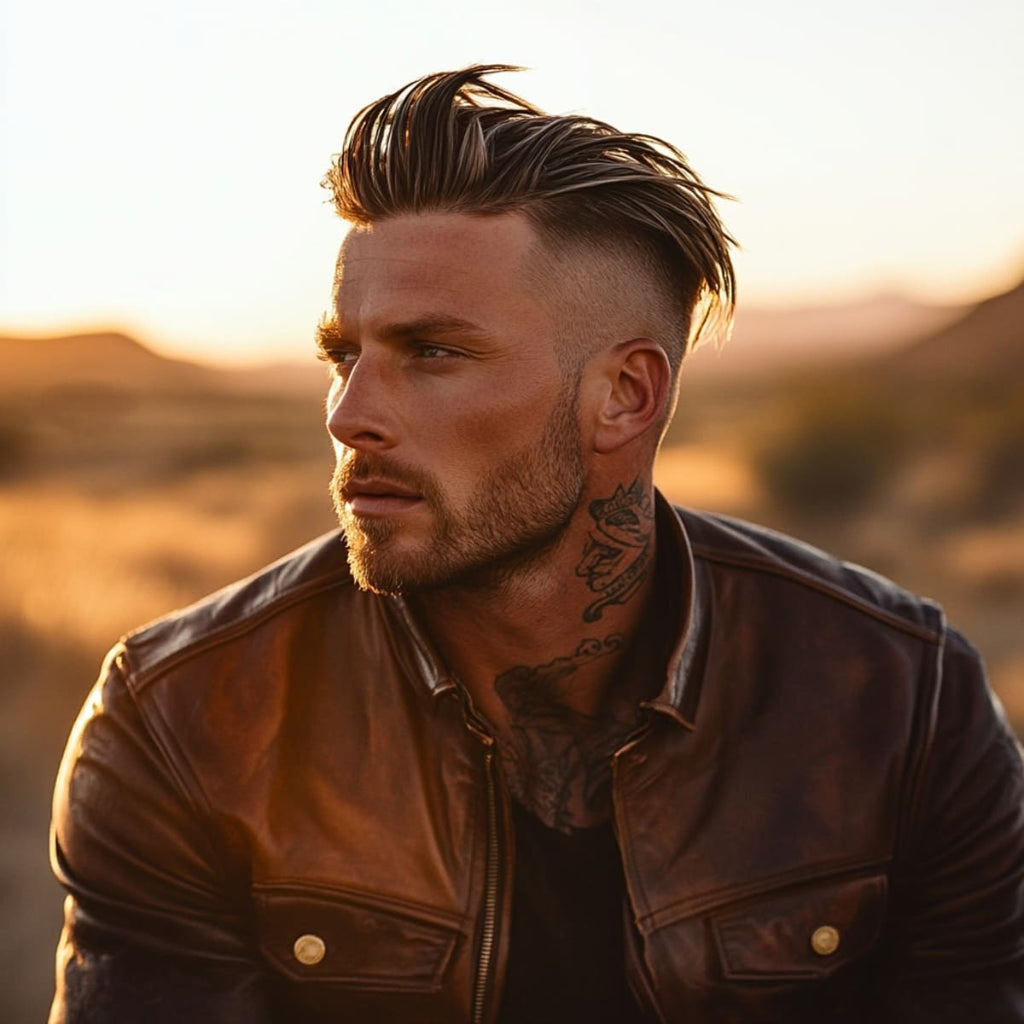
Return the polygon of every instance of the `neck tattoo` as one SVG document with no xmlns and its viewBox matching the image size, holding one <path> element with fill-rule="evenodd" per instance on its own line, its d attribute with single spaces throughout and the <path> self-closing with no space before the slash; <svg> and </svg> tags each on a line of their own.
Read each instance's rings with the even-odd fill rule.
<svg viewBox="0 0 1024 1024">
<path fill-rule="evenodd" d="M 591 500 L 588 510 L 594 522 L 575 574 L 586 581 L 588 588 L 599 596 L 584 609 L 583 620 L 589 623 L 598 621 L 609 604 L 625 604 L 640 587 L 650 568 L 654 513 L 652 503 L 637 477 L 627 489 L 620 484 L 611 498 Z"/>
<path fill-rule="evenodd" d="M 612 655 L 622 648 L 622 636 L 613 634 L 600 639 L 583 639 L 573 653 L 538 666 L 517 666 L 496 677 L 495 689 L 508 710 L 511 730 L 505 742 L 499 744 L 508 785 L 513 796 L 551 827 L 566 831 L 605 816 L 609 807 L 612 756 L 635 723 L 635 715 L 622 708 L 591 715 L 576 710 L 567 703 L 575 677 L 583 665 Z"/>
<path fill-rule="evenodd" d="M 583 637 L 572 652 L 540 665 L 518 665 L 496 676 L 494 689 L 508 711 L 510 725 L 498 745 L 510 793 L 549 826 L 564 831 L 605 821 L 611 809 L 611 758 L 638 724 L 638 708 L 629 698 L 612 696 L 593 715 L 577 710 L 572 698 L 581 670 L 622 653 L 625 641 L 620 633 L 612 633 L 600 638 Z M 588 508 L 593 523 L 575 573 L 597 597 L 584 608 L 583 623 L 597 622 L 609 606 L 624 604 L 639 591 L 651 568 L 654 510 L 638 478 L 627 488 L 619 485 L 611 497 L 592 501 Z"/>
</svg>

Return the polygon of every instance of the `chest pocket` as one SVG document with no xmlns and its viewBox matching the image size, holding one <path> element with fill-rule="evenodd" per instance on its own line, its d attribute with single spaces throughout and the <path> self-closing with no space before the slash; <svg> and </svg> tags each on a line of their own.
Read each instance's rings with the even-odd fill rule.
<svg viewBox="0 0 1024 1024">
<path fill-rule="evenodd" d="M 458 921 L 426 908 L 411 908 L 371 896 L 344 892 L 269 887 L 254 890 L 261 952 L 271 965 L 292 981 L 327 983 L 365 991 L 437 992 L 462 934 Z"/>
<path fill-rule="evenodd" d="M 760 897 L 736 909 L 713 915 L 710 922 L 724 977 L 738 981 L 797 980 L 827 977 L 843 966 L 864 957 L 880 938 L 884 921 L 886 885 L 885 875 L 840 880 L 833 880 Z"/>
</svg>

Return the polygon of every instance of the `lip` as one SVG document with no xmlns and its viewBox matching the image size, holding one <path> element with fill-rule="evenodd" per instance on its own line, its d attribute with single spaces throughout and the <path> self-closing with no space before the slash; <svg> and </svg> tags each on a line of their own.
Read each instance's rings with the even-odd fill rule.
<svg viewBox="0 0 1024 1024">
<path fill-rule="evenodd" d="M 399 514 L 422 502 L 422 495 L 389 481 L 379 479 L 351 480 L 343 489 L 342 496 L 351 513 L 358 516 L 386 516 Z"/>
</svg>

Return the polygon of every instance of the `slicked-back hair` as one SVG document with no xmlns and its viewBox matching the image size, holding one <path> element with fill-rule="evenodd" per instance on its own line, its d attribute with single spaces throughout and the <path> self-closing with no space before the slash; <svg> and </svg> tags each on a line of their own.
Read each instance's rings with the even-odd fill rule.
<svg viewBox="0 0 1024 1024">
<path fill-rule="evenodd" d="M 364 227 L 398 214 L 456 212 L 484 215 L 518 211 L 529 219 L 550 251 L 566 258 L 589 248 L 604 260 L 621 258 L 655 281 L 647 291 L 661 298 L 662 310 L 649 312 L 664 336 L 656 339 L 665 348 L 674 376 L 685 353 L 707 335 L 727 336 L 734 303 L 735 283 L 729 248 L 734 242 L 721 223 L 712 200 L 726 197 L 705 185 L 674 146 L 652 136 L 622 133 L 607 124 L 578 115 L 551 115 L 483 77 L 492 73 L 521 70 L 507 65 L 474 65 L 461 70 L 427 75 L 365 107 L 352 121 L 343 146 L 323 181 L 341 218 Z"/>
</svg>

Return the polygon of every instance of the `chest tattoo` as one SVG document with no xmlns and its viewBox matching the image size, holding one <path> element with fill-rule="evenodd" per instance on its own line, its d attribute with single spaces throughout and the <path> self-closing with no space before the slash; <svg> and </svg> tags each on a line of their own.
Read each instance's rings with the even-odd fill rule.
<svg viewBox="0 0 1024 1024">
<path fill-rule="evenodd" d="M 549 825 L 564 831 L 606 817 L 610 804 L 611 758 L 636 723 L 635 708 L 626 705 L 603 715 L 588 715 L 572 709 L 566 702 L 579 669 L 590 662 L 610 656 L 621 649 L 623 640 L 618 633 L 599 639 L 582 639 L 573 653 L 538 666 L 517 666 L 497 676 L 494 688 L 509 712 L 510 732 L 498 746 L 511 795 Z"/>
<path fill-rule="evenodd" d="M 594 522 L 580 561 L 575 570 L 576 575 L 586 580 L 587 586 L 598 595 L 585 609 L 583 617 L 585 622 L 594 622 L 600 619 L 606 606 L 625 603 L 640 587 L 650 568 L 654 514 L 652 503 L 637 478 L 627 489 L 620 484 L 611 498 L 591 500 L 588 510 Z"/>
</svg>

